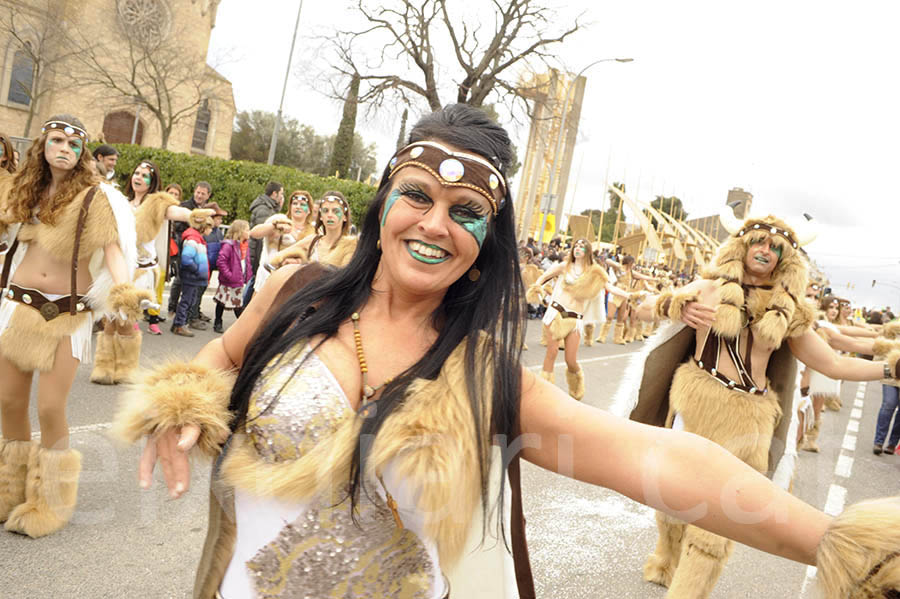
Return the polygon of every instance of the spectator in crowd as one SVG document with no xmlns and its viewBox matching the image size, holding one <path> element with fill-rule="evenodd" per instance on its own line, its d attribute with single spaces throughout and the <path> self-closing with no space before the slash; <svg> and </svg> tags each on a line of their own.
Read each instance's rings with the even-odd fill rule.
<svg viewBox="0 0 900 599">
<path fill-rule="evenodd" d="M 190 227 L 183 233 L 182 248 L 180 253 L 181 261 L 181 291 L 171 331 L 175 334 L 188 337 L 195 336 L 187 327 L 189 313 L 196 300 L 197 296 L 208 285 L 209 267 L 206 245 L 203 233 L 207 226 L 211 226 L 211 219 L 207 218 L 200 219 L 192 216 L 190 220 Z"/>
<path fill-rule="evenodd" d="M 199 208 L 205 208 L 207 203 L 211 197 L 212 191 L 211 185 L 205 181 L 200 181 L 195 186 L 192 197 L 181 203 L 182 207 L 192 210 Z M 180 274 L 177 273 L 171 284 L 168 306 L 169 313 L 175 313 L 180 297 L 182 284 Z M 178 251 L 179 257 L 175 260 L 176 264 L 176 270 L 180 271 L 181 259 L 180 254 L 182 245 L 183 235 L 187 227 L 184 223 L 176 222 L 172 226 L 172 237 L 178 247 Z"/>
<path fill-rule="evenodd" d="M 92 154 L 95 160 L 102 165 L 104 175 L 107 181 L 111 181 L 115 176 L 115 169 L 119 155 L 118 151 L 113 147 L 106 144 L 102 144 L 95 149 Z"/>
<path fill-rule="evenodd" d="M 223 315 L 225 310 L 234 310 L 235 318 L 239 318 L 243 310 L 243 287 L 249 281 L 251 273 L 250 257 L 248 247 L 242 243 L 249 240 L 249 223 L 245 220 L 238 219 L 233 222 L 221 247 L 216 261 L 218 272 L 219 285 L 214 297 L 215 309 L 214 332 L 223 333 Z"/>
<path fill-rule="evenodd" d="M 250 221 L 250 227 L 252 228 L 267 221 L 271 217 L 281 211 L 284 201 L 284 189 L 282 184 L 271 180 L 266 186 L 263 194 L 259 195 L 251 204 L 250 209 L 251 216 Z M 252 272 L 255 273 L 259 267 L 259 262 L 263 244 L 263 239 L 250 239 L 249 243 Z M 243 305 L 247 305 L 252 297 L 253 293 L 253 286 L 252 282 L 246 288 Z"/>
<path fill-rule="evenodd" d="M 208 232 L 203 233 L 207 246 L 207 254 L 210 272 L 216 269 L 217 256 L 224 238 L 224 234 L 221 228 L 224 218 L 228 213 L 219 207 L 216 202 L 208 202 L 205 207 L 215 211 L 212 217 L 212 225 Z M 208 286 L 204 286 L 194 301 L 188 316 L 188 327 L 198 330 L 206 330 L 207 324 L 212 319 L 201 311 L 201 302 Z"/>
</svg>

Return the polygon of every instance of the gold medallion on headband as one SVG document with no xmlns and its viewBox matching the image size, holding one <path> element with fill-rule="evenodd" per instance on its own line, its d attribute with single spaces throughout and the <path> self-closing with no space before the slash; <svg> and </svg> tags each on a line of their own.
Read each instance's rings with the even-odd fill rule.
<svg viewBox="0 0 900 599">
<path fill-rule="evenodd" d="M 430 141 L 422 141 L 413 143 L 399 150 L 389 162 L 390 178 L 403 167 L 414 166 L 429 172 L 444 186 L 466 187 L 482 195 L 490 204 L 495 216 L 504 205 L 506 194 L 506 182 L 501 173 L 485 159 L 478 155 L 452 151 L 438 143 Z"/>
</svg>

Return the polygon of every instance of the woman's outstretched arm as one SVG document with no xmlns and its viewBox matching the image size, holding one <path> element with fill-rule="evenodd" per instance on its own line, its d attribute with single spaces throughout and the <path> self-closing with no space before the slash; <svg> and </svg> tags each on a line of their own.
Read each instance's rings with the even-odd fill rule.
<svg viewBox="0 0 900 599">
<path fill-rule="evenodd" d="M 697 435 L 631 422 L 571 399 L 558 388 L 523 370 L 523 390 L 521 410 L 522 454 L 524 458 L 542 467 L 576 479 L 609 488 L 637 501 L 718 534 L 767 552 L 808 564 L 815 564 L 816 549 L 830 521 L 830 517 L 791 495 L 718 445 Z"/>
</svg>

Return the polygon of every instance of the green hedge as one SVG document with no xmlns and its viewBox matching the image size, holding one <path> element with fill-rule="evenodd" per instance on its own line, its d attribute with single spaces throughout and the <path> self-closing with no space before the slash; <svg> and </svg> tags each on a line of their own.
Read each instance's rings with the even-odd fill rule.
<svg viewBox="0 0 900 599">
<path fill-rule="evenodd" d="M 113 144 L 120 154 L 116 169 L 117 177 L 121 190 L 125 188 L 130 173 L 142 160 L 150 160 L 159 167 L 163 186 L 177 182 L 184 190 L 186 199 L 192 192 L 194 185 L 199 181 L 208 181 L 213 189 L 212 200 L 229 213 L 225 220 L 229 222 L 236 218 L 249 219 L 249 206 L 254 199 L 264 192 L 265 185 L 274 179 L 284 185 L 286 198 L 295 189 L 306 189 L 316 199 L 329 190 L 337 190 L 343 193 L 350 203 L 353 223 L 359 227 L 369 201 L 373 198 L 376 188 L 366 184 L 332 177 L 324 177 L 302 172 L 294 168 L 246 161 L 229 160 L 179 153 L 161 149 L 127 144 Z M 99 144 L 90 144 L 91 152 Z"/>
</svg>

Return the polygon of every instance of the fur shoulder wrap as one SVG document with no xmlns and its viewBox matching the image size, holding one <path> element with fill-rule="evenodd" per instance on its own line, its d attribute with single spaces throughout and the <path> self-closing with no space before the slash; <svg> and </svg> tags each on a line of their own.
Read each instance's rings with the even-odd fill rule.
<svg viewBox="0 0 900 599">
<path fill-rule="evenodd" d="M 57 259 L 67 264 L 71 261 L 78 218 L 83 202 L 90 188 L 88 187 L 74 197 L 60 215 L 55 225 L 48 225 L 40 222 L 23 224 L 18 235 L 20 241 L 37 243 Z M 79 251 L 79 260 L 88 259 L 97 251 L 119 240 L 118 224 L 106 192 L 102 185 L 95 194 L 90 206 L 81 239 Z"/>
<path fill-rule="evenodd" d="M 185 425 L 197 425 L 201 431 L 196 447 L 205 456 L 212 458 L 219 454 L 221 446 L 229 436 L 231 415 L 227 408 L 232 387 L 236 378 L 234 374 L 193 363 L 172 362 L 141 373 L 134 384 L 129 386 L 122 398 L 113 421 L 112 436 L 132 444 L 144 436 Z"/>
<path fill-rule="evenodd" d="M 450 355 L 435 380 L 418 379 L 410 385 L 404 403 L 389 416 L 375 438 L 367 464 L 367 478 L 382 473 L 389 463 L 397 474 L 415 485 L 418 509 L 424 515 L 426 534 L 437 540 L 442 565 L 456 562 L 463 551 L 470 523 L 481 498 L 481 464 L 488 464 L 490 441 L 485 437 L 480 450 L 476 437 L 475 422 L 466 387 L 466 341 L 462 341 Z M 348 416 L 339 422 L 335 432 L 297 460 L 271 463 L 263 461 L 243 435 L 236 436 L 222 466 L 222 476 L 229 485 L 250 490 L 256 495 L 294 501 L 306 499 L 319 494 L 344 490 L 349 479 L 351 459 L 358 446 L 362 417 L 348 412 Z M 488 364 L 489 341 L 483 335 L 474 359 L 476 364 Z M 479 379 L 483 382 L 483 397 L 491 398 L 492 373 L 487 369 Z M 486 406 L 479 416 L 486 434 L 490 429 L 490 408 Z"/>
<path fill-rule="evenodd" d="M 578 301 L 588 301 L 596 297 L 605 287 L 608 280 L 608 276 L 604 269 L 598 264 L 594 264 L 571 284 L 563 283 L 564 288 Z"/>
<path fill-rule="evenodd" d="M 166 212 L 168 208 L 179 204 L 175 198 L 166 192 L 159 192 L 146 196 L 135 212 L 137 239 L 138 244 L 144 244 L 154 240 L 157 236 L 166 219 Z"/>
<path fill-rule="evenodd" d="M 346 266 L 350 261 L 356 249 L 358 238 L 350 235 L 341 237 L 333 249 L 327 253 L 327 256 L 322 256 L 321 246 L 319 250 L 320 262 L 338 267 Z M 317 243 L 321 244 L 324 238 Z"/>
<path fill-rule="evenodd" d="M 541 269 L 532 263 L 528 263 L 522 269 L 522 277 L 523 283 L 526 289 L 535 283 L 540 277 L 542 273 Z"/>
</svg>

